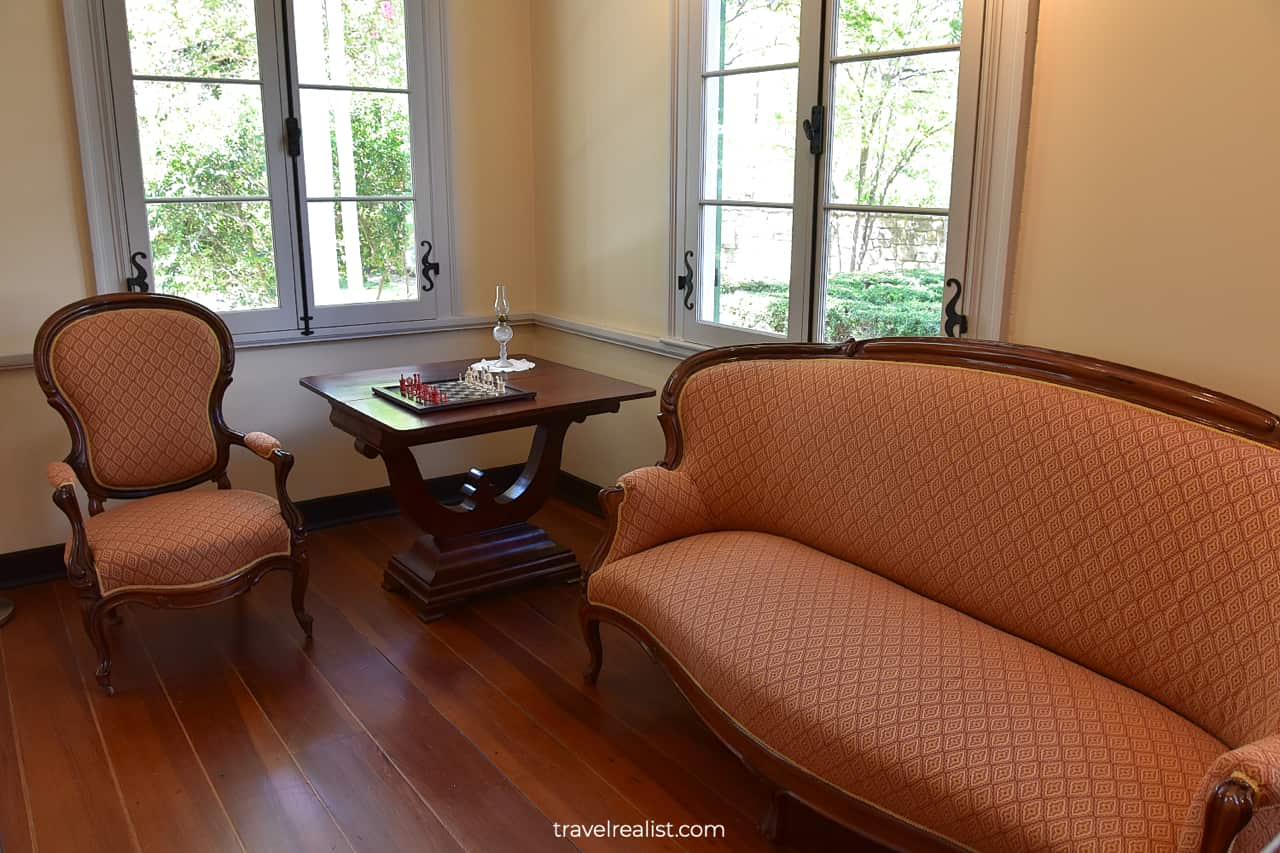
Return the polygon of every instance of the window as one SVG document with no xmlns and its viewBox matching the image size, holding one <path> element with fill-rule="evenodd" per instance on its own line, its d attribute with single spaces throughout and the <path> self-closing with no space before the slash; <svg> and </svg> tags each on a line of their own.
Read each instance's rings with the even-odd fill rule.
<svg viewBox="0 0 1280 853">
<path fill-rule="evenodd" d="M 1034 3 L 998 0 L 684 0 L 678 65 L 675 232 L 677 286 L 673 330 L 687 340 L 710 344 L 787 340 L 839 340 L 880 336 L 978 333 L 997 338 L 1024 111 L 1022 96 L 1031 62 L 1026 50 Z M 1015 53 L 1008 44 L 1021 38 L 1023 50 Z"/>
<path fill-rule="evenodd" d="M 402 328 L 438 315 L 445 278 L 423 263 L 428 246 L 435 262 L 449 244 L 440 137 L 431 133 L 431 82 L 424 15 L 436 0 L 85 0 L 100 4 L 113 132 L 103 160 L 118 171 L 118 218 L 132 285 L 192 298 L 219 311 L 239 340 L 269 340 L 341 329 Z"/>
</svg>

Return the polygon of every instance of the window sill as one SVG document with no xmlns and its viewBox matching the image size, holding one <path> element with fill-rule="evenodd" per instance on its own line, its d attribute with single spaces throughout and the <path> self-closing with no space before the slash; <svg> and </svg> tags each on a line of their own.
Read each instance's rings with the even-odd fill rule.
<svg viewBox="0 0 1280 853">
<path fill-rule="evenodd" d="M 490 329 L 495 323 L 494 317 L 474 315 L 410 321 L 399 323 L 382 323 L 353 326 L 318 328 L 309 336 L 303 336 L 299 330 L 287 330 L 236 335 L 235 340 L 237 349 L 244 349 L 285 346 L 324 341 L 358 340 L 381 337 L 418 334 L 431 332 L 482 329 Z M 510 325 L 528 325 L 534 322 L 533 314 L 512 315 Z"/>
</svg>

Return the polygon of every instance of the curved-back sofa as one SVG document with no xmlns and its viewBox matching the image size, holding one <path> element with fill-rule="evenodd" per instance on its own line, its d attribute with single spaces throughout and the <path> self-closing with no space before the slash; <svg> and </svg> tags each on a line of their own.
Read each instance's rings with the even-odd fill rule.
<svg viewBox="0 0 1280 853">
<path fill-rule="evenodd" d="M 783 344 L 712 349 L 682 362 L 663 389 L 660 417 L 668 448 L 661 464 L 628 473 L 601 497 L 611 523 L 587 576 L 581 614 L 593 682 L 602 665 L 600 622 L 619 625 L 661 662 L 710 728 L 779 793 L 761 828 L 776 835 L 785 798 L 796 798 L 879 842 L 901 849 L 1223 851 L 1257 849 L 1280 828 L 1280 432 L 1277 416 L 1225 395 L 1120 365 L 1018 345 L 934 339 L 882 339 L 836 345 Z"/>
</svg>

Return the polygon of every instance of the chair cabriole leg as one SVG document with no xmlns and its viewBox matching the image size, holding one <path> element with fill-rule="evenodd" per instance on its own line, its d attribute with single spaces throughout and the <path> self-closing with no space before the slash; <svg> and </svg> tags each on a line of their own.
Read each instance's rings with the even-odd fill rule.
<svg viewBox="0 0 1280 853">
<path fill-rule="evenodd" d="M 109 697 L 115 694 L 114 688 L 111 683 L 111 653 L 106 631 L 107 619 L 114 609 L 112 605 L 103 599 L 98 599 L 86 603 L 82 613 L 86 631 L 97 653 L 99 660 L 95 673 L 95 677 L 99 685 Z"/>
<path fill-rule="evenodd" d="M 293 559 L 291 595 L 291 602 L 295 616 L 307 639 L 312 638 L 313 617 L 305 610 L 305 597 L 309 579 L 309 559 L 305 553 Z"/>
</svg>

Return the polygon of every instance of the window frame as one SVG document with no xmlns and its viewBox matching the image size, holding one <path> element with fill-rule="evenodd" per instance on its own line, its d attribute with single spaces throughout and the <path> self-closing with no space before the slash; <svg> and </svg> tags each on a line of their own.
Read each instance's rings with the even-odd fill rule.
<svg viewBox="0 0 1280 853">
<path fill-rule="evenodd" d="M 955 163 L 964 158 L 971 168 L 953 168 L 950 206 L 953 212 L 947 249 L 946 274 L 963 282 L 956 309 L 967 318 L 967 330 L 959 336 L 998 340 L 1004 336 L 1006 295 L 1012 274 L 1018 209 L 1024 161 L 1039 0 L 968 0 L 965 5 L 966 36 L 960 44 L 961 101 L 968 87 L 973 101 L 969 109 L 957 105 Z M 802 84 L 797 88 L 797 165 L 806 160 L 813 177 L 806 234 L 793 228 L 793 258 L 788 330 L 786 337 L 700 322 L 698 305 L 689 310 L 679 283 L 685 274 L 685 253 L 693 249 L 695 263 L 701 262 L 703 250 L 698 232 L 701 192 L 705 0 L 673 0 L 673 13 L 671 265 L 673 283 L 668 293 L 669 333 L 677 339 L 701 346 L 792 340 L 820 340 L 824 321 L 821 288 L 826 262 L 825 219 L 830 171 L 835 44 L 835 0 L 802 0 L 800 71 Z M 801 123 L 814 103 L 824 105 L 826 121 L 822 163 L 807 151 Z M 812 60 L 813 76 L 822 80 L 807 102 L 803 83 L 815 33 L 821 35 L 821 54 Z M 821 23 L 815 26 L 809 16 L 813 5 L 820 6 Z M 799 180 L 793 217 L 800 218 Z M 943 305 L 954 296 L 954 287 L 946 285 Z"/>
<path fill-rule="evenodd" d="M 456 255 L 453 222 L 451 161 L 446 118 L 449 108 L 447 93 L 446 20 L 443 0 L 404 0 L 410 100 L 410 129 L 415 208 L 415 270 L 419 288 L 423 283 L 421 240 L 430 239 L 433 245 L 432 260 L 441 264 L 430 293 L 419 292 L 417 303 L 428 308 L 404 320 L 394 315 L 404 302 L 380 303 L 372 313 L 369 304 L 354 304 L 346 322 L 332 322 L 333 313 L 347 306 L 329 308 L 329 316 L 311 324 L 312 335 L 303 334 L 301 286 L 295 269 L 301 255 L 293 203 L 294 181 L 288 157 L 283 154 L 284 116 L 290 94 L 285 80 L 281 54 L 279 0 L 254 0 L 268 163 L 269 189 L 272 200 L 279 309 L 224 314 L 238 344 L 274 344 L 407 333 L 468 323 L 455 315 L 456 280 L 451 261 Z M 142 189 L 139 163 L 132 95 L 123 0 L 63 0 L 74 99 L 76 108 L 95 290 L 99 293 L 121 292 L 136 269 L 132 262 L 139 230 L 145 235 L 147 226 L 134 212 Z M 268 328 L 241 319 L 261 312 L 282 320 Z M 116 49 L 126 39 L 124 68 Z M 153 281 L 148 258 L 142 261 L 149 281 Z M 305 303 L 316 317 L 311 292 Z M 303 157 L 309 139 L 303 129 Z M 282 168 L 273 169 L 272 160 L 278 159 Z M 273 144 L 281 150 L 273 156 Z"/>
</svg>

